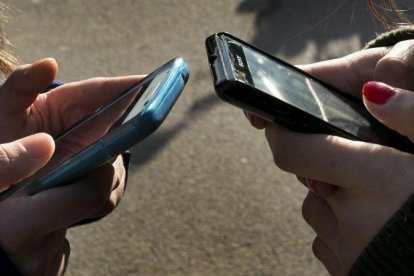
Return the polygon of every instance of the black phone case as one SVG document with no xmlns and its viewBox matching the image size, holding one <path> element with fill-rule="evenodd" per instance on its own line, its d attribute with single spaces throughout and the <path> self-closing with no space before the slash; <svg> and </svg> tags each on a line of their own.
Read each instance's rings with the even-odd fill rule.
<svg viewBox="0 0 414 276">
<path fill-rule="evenodd" d="M 308 133 L 316 133 L 340 136 L 348 139 L 364 141 L 364 140 L 352 134 L 314 116 L 259 90 L 258 89 L 243 82 L 230 78 L 227 72 L 232 72 L 231 64 L 221 57 L 223 53 L 220 48 L 219 44 L 224 36 L 248 47 L 273 60 L 317 82 L 326 87 L 334 93 L 357 106 L 360 114 L 370 121 L 375 132 L 381 137 L 381 141 L 375 142 L 383 145 L 392 147 L 407 152 L 414 153 L 414 145 L 409 139 L 386 127 L 373 117 L 365 108 L 361 100 L 344 93 L 314 77 L 292 65 L 269 54 L 227 33 L 218 33 L 211 36 L 206 39 L 206 48 L 212 76 L 217 95 L 223 100 L 242 109 L 246 110 L 269 121 L 274 122 L 292 131 Z"/>
</svg>

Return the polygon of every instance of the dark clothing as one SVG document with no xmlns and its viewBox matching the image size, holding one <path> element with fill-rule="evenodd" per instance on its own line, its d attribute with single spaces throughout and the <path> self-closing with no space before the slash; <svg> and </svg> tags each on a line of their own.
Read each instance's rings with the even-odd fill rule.
<svg viewBox="0 0 414 276">
<path fill-rule="evenodd" d="M 414 195 L 411 195 L 409 198 L 397 212 L 376 235 L 356 261 L 350 271 L 348 275 L 414 275 Z M 390 47 L 404 40 L 414 39 L 414 26 L 410 27 L 403 27 L 381 35 L 376 39 L 368 43 L 366 48 L 383 47 Z"/>
</svg>

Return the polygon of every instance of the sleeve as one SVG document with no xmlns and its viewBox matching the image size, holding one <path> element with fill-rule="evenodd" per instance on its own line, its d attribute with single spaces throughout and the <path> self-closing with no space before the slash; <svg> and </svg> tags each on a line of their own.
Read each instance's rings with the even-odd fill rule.
<svg viewBox="0 0 414 276">
<path fill-rule="evenodd" d="M 16 276 L 20 276 L 22 275 L 18 270 L 14 264 L 9 258 L 5 252 L 0 248 L 0 275 Z"/>
<path fill-rule="evenodd" d="M 414 39 L 414 25 L 412 26 L 404 26 L 379 35 L 377 38 L 367 43 L 364 48 L 367 49 L 367 48 L 384 47 L 389 47 L 394 45 L 400 42 L 405 40 Z"/>
<path fill-rule="evenodd" d="M 372 241 L 368 245 L 353 265 L 348 275 L 414 275 L 414 195 L 411 195 L 408 199 L 397 212 L 376 235 Z M 400 28 L 380 35 L 374 40 L 368 43 L 365 48 L 384 47 L 389 47 L 401 41 L 405 40 L 414 39 L 414 26 Z"/>
<path fill-rule="evenodd" d="M 414 195 L 411 195 L 409 199 L 387 224 L 378 233 L 359 257 L 353 266 L 348 275 L 414 275 Z"/>
</svg>

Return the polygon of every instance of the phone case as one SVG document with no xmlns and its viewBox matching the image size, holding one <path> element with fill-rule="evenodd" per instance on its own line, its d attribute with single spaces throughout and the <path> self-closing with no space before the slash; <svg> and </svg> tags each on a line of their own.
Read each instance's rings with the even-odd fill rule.
<svg viewBox="0 0 414 276">
<path fill-rule="evenodd" d="M 269 54 L 245 42 L 238 38 L 227 33 L 221 32 L 208 37 L 205 42 L 212 78 L 217 95 L 223 100 L 233 105 L 250 112 L 269 121 L 274 122 L 296 132 L 329 134 L 343 137 L 349 139 L 376 143 L 393 147 L 406 152 L 414 152 L 414 145 L 405 137 L 386 127 L 376 120 L 365 108 L 362 101 L 340 91 L 292 65 Z M 224 44 L 225 39 L 233 40 L 254 50 L 268 58 L 322 85 L 355 107 L 362 116 L 370 122 L 374 131 L 380 138 L 374 141 L 367 141 L 329 123 L 325 121 L 274 97 L 252 86 L 237 80 L 233 76 L 233 69 L 227 57 L 229 55 Z"/>
<path fill-rule="evenodd" d="M 47 189 L 67 184 L 91 170 L 98 167 L 111 160 L 118 155 L 126 151 L 147 137 L 159 127 L 167 116 L 181 93 L 189 77 L 189 68 L 186 62 L 181 58 L 175 58 L 152 73 L 145 78 L 133 88 L 129 90 L 138 89 L 146 84 L 147 80 L 153 80 L 156 75 L 162 71 L 169 70 L 167 75 L 162 81 L 153 93 L 150 100 L 146 102 L 139 114 L 124 124 L 120 124 L 105 136 L 50 172 L 32 177 L 19 184 L 12 186 L 12 188 L 1 195 L 2 199 L 12 196 L 33 195 Z"/>
</svg>

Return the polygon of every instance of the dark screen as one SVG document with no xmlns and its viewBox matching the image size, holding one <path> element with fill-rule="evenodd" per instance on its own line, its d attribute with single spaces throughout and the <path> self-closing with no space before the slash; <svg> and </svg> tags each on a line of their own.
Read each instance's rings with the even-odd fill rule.
<svg viewBox="0 0 414 276">
<path fill-rule="evenodd" d="M 255 87 L 264 92 L 274 97 L 335 126 L 357 137 L 361 137 L 361 140 L 374 142 L 378 140 L 377 136 L 372 130 L 370 121 L 360 114 L 366 112 L 363 106 L 358 105 L 335 92 L 329 88 L 301 73 L 292 69 L 285 65 L 233 40 L 228 39 L 227 42 L 230 57 L 232 60 L 233 71 L 235 79 Z"/>
</svg>

